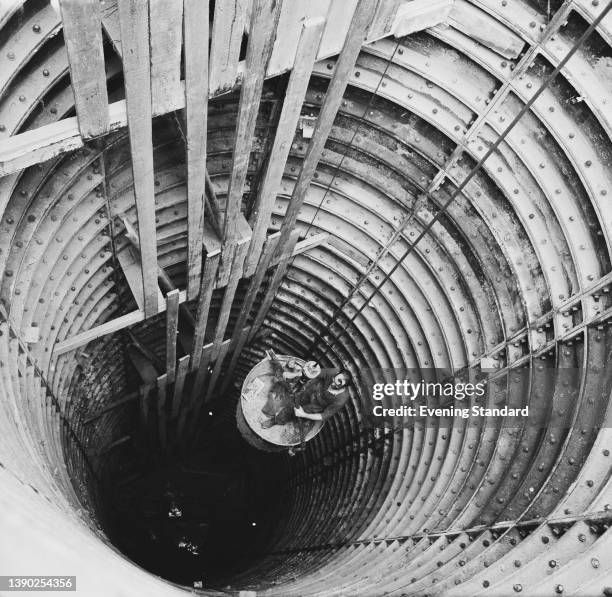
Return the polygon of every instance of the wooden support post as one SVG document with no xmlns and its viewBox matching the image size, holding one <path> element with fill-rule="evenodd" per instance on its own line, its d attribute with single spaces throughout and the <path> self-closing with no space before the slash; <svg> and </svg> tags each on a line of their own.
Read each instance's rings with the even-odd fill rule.
<svg viewBox="0 0 612 597">
<path fill-rule="evenodd" d="M 176 352 L 178 325 L 179 305 L 179 291 L 175 289 L 168 293 L 167 297 L 166 326 L 166 373 L 170 383 L 174 382 L 176 370 Z"/>
<path fill-rule="evenodd" d="M 314 19 L 305 22 L 302 28 L 293 69 L 290 76 L 274 141 L 250 219 L 250 223 L 253 228 L 253 237 L 245 265 L 245 276 L 252 275 L 259 260 L 263 244 L 266 237 L 271 215 L 298 123 L 302 107 L 325 24 L 325 19 Z"/>
<path fill-rule="evenodd" d="M 119 6 L 127 111 L 134 182 L 134 190 L 138 219 L 138 228 L 143 276 L 144 311 L 147 318 L 158 313 L 157 255 L 152 134 L 152 117 L 151 96 L 148 3 L 137 0 L 121 0 Z"/>
<path fill-rule="evenodd" d="M 202 253 L 204 222 L 204 204 L 206 173 L 207 140 L 208 80 L 208 52 L 209 4 L 208 0 L 185 0 L 184 26 L 185 46 L 185 84 L 187 168 L 188 248 L 188 263 L 187 290 L 190 301 L 197 298 L 202 270 Z"/>
<path fill-rule="evenodd" d="M 238 231 L 238 217 L 240 213 L 245 181 L 248 169 L 250 156 L 265 74 L 273 46 L 280 9 L 282 4 L 281 0 L 254 0 L 253 11 L 247 48 L 245 75 L 240 95 L 236 133 L 226 206 L 226 213 L 224 225 L 223 253 L 220 277 L 224 285 L 229 276 L 235 250 Z"/>
<path fill-rule="evenodd" d="M 139 309 L 144 310 L 143 282 L 140 253 L 129 246 L 117 254 L 117 259 L 125 276 L 133 296 Z M 163 303 L 163 295 L 158 286 L 158 304 Z"/>
<path fill-rule="evenodd" d="M 281 238 L 278 245 L 277 254 L 281 253 L 287 244 L 294 229 L 307 192 L 329 135 L 351 74 L 373 17 L 377 2 L 370 0 L 359 0 L 356 8 L 341 52 L 338 58 L 332 78 L 329 84 L 325 98 L 315 125 L 312 139 L 308 146 L 281 229 Z"/>
<path fill-rule="evenodd" d="M 194 330 L 194 338 L 190 366 L 192 371 L 198 370 L 202 356 L 202 348 L 204 344 L 204 338 L 207 326 L 209 310 L 213 291 L 215 287 L 215 280 L 221 256 L 220 251 L 217 250 L 207 255 L 202 276 L 196 318 L 196 324 Z"/>
<path fill-rule="evenodd" d="M 251 279 L 238 318 L 236 322 L 232 339 L 232 356 L 224 383 L 221 390 L 223 393 L 227 389 L 230 377 L 232 375 L 241 352 L 246 342 L 247 337 L 243 332 L 243 328 L 247 322 L 250 313 L 276 248 L 280 233 L 276 233 L 268 238 L 264 246 L 260 260 L 254 275 Z"/>
<path fill-rule="evenodd" d="M 107 134 L 109 126 L 109 111 L 102 37 L 100 4 L 99 0 L 61 0 L 60 5 L 63 24 L 64 38 L 68 55 L 71 82 L 73 90 L 80 135 L 85 139 Z"/>
<path fill-rule="evenodd" d="M 292 257 L 293 249 L 299 237 L 299 231 L 296 230 L 291 233 L 288 244 L 281 250 L 279 263 L 273 276 L 253 323 L 249 338 L 250 341 L 263 323 L 270 307 L 282 282 Z"/>
<path fill-rule="evenodd" d="M 234 256 L 230 278 L 227 286 L 225 290 L 221 308 L 217 320 L 217 325 L 213 342 L 213 349 L 212 360 L 216 358 L 221 345 L 223 341 L 237 287 L 242 275 L 243 266 L 246 253 L 249 247 L 250 236 L 241 242 L 237 247 Z"/>
<path fill-rule="evenodd" d="M 223 343 L 217 356 L 215 364 L 207 390 L 203 403 L 208 403 L 211 399 L 216 387 L 218 379 L 221 373 L 222 366 L 230 346 L 229 343 Z M 196 418 L 196 413 L 194 413 L 194 421 Z M 198 411 L 197 415 L 199 415 Z"/>
<path fill-rule="evenodd" d="M 176 418 L 181 410 L 182 406 L 182 399 L 186 377 L 189 370 L 190 355 L 186 355 L 179 359 L 178 366 L 178 370 L 176 375 L 176 379 L 173 392 L 172 405 L 172 418 Z"/>
<path fill-rule="evenodd" d="M 151 70 L 151 83 L 152 103 L 159 111 L 170 112 L 179 101 L 183 91 L 180 77 L 182 42 L 183 0 L 151 0 L 149 4 L 150 24 Z M 206 47 L 206 43 L 201 45 Z"/>
<path fill-rule="evenodd" d="M 203 347 L 201 360 L 197 372 L 193 381 L 189 403 L 189 409 L 191 410 L 197 402 L 199 395 L 203 394 L 204 385 L 207 377 L 213 349 L 213 343 L 210 343 Z"/>
<path fill-rule="evenodd" d="M 157 410 L 158 426 L 159 442 L 162 450 L 165 450 L 167 443 L 167 423 L 166 410 L 167 388 L 168 381 L 166 373 L 157 378 Z"/>
<path fill-rule="evenodd" d="M 225 0 L 215 2 L 215 8 L 210 53 L 210 88 L 213 93 L 231 90 L 235 84 L 239 60 L 239 55 L 245 26 L 245 0 Z"/>
</svg>

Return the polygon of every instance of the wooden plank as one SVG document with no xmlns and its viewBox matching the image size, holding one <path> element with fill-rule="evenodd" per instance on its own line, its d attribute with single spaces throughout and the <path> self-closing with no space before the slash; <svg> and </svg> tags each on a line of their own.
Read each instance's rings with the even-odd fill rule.
<svg viewBox="0 0 612 597">
<path fill-rule="evenodd" d="M 179 97 L 183 92 L 181 84 L 181 63 L 183 12 L 183 0 L 150 0 L 149 5 L 150 25 L 151 81 L 152 104 L 162 111 L 168 111 L 179 101 Z M 200 29 L 209 22 L 205 19 L 197 24 Z M 200 39 L 206 39 L 203 32 Z M 199 66 L 205 68 L 205 62 Z M 206 48 L 208 44 L 200 44 Z"/>
<path fill-rule="evenodd" d="M 245 27 L 245 0 L 226 0 L 215 2 L 215 8 L 210 53 L 210 89 L 216 93 L 223 93 L 232 89 L 235 83 L 237 76 L 240 49 Z"/>
<path fill-rule="evenodd" d="M 245 181 L 247 174 L 264 79 L 269 59 L 272 51 L 276 28 L 282 2 L 278 0 L 254 0 L 254 3 L 246 55 L 245 74 L 240 95 L 236 133 L 228 191 L 224 227 L 224 243 L 221 279 L 229 275 L 235 249 L 238 229 L 238 217 L 240 213 Z"/>
<path fill-rule="evenodd" d="M 137 310 L 130 313 L 126 314 L 85 331 L 57 343 L 54 349 L 54 355 L 58 356 L 85 345 L 106 335 L 113 333 L 131 326 L 145 320 L 145 314 L 143 310 Z M 179 303 L 184 303 L 187 299 L 186 292 L 180 291 Z M 163 313 L 166 309 L 166 303 L 165 299 L 158 309 L 158 313 Z"/>
<path fill-rule="evenodd" d="M 139 309 L 144 310 L 143 281 L 140 255 L 130 245 L 117 254 L 117 258 Z M 158 286 L 158 301 L 163 302 L 163 295 Z"/>
<path fill-rule="evenodd" d="M 100 4 L 99 0 L 60 0 L 60 4 L 64 36 L 68 57 L 71 83 L 74 95 L 76 112 L 81 136 L 87 139 L 108 133 L 109 123 L 107 87 L 102 37 Z"/>
<path fill-rule="evenodd" d="M 167 388 L 168 381 L 166 373 L 157 378 L 157 411 L 158 429 L 159 441 L 162 449 L 165 449 L 167 442 L 167 423 L 166 410 Z"/>
<path fill-rule="evenodd" d="M 289 240 L 280 254 L 280 260 L 268 287 L 264 298 L 261 303 L 258 311 L 253 323 L 249 338 L 251 340 L 262 324 L 282 282 L 292 257 L 292 251 L 299 237 L 299 230 L 294 230 L 290 235 Z M 276 250 L 278 255 L 278 245 Z"/>
<path fill-rule="evenodd" d="M 242 333 L 243 328 L 247 321 L 257 296 L 266 273 L 271 264 L 271 260 L 275 252 L 280 233 L 275 233 L 269 237 L 264 245 L 260 260 L 254 275 L 251 279 L 239 314 L 236 322 L 232 339 L 233 351 L 232 358 L 229 364 L 225 382 L 222 388 L 222 393 L 226 390 L 231 376 L 234 370 L 243 347 L 247 339 Z"/>
<path fill-rule="evenodd" d="M 137 310 L 124 315 L 59 342 L 55 345 L 54 354 L 59 356 L 104 336 L 126 328 L 143 321 L 145 318 L 143 310 Z M 329 234 L 321 233 L 297 243 L 292 254 L 294 256 L 323 243 L 327 242 Z M 187 301 L 187 296 L 185 291 L 180 291 L 179 298 L 180 306 Z M 166 300 L 164 299 L 160 304 L 158 312 L 163 313 L 166 309 Z M 280 257 L 274 257 L 269 266 L 277 265 L 280 261 Z M 270 235 L 269 239 L 280 236 L 278 232 L 273 235 Z M 220 249 L 216 249 L 217 253 Z"/>
<path fill-rule="evenodd" d="M 296 225 L 297 219 L 335 119 L 351 74 L 368 30 L 369 25 L 372 20 L 376 3 L 369 0 L 359 0 L 348 31 L 344 45 L 336 63 L 333 75 L 328 87 L 326 95 L 314 128 L 313 136 L 308 146 L 281 229 L 281 237 L 276 253 L 283 251 L 288 242 Z"/>
<path fill-rule="evenodd" d="M 176 367 L 176 353 L 178 326 L 179 304 L 180 293 L 177 288 L 167 294 L 166 329 L 166 373 L 171 384 L 175 379 Z"/>
<path fill-rule="evenodd" d="M 107 0 L 101 5 L 102 17 L 102 25 L 115 50 L 120 57 L 122 56 L 122 52 L 120 26 L 118 7 L 117 0 Z"/>
<path fill-rule="evenodd" d="M 196 324 L 194 330 L 194 338 L 190 365 L 192 372 L 199 368 L 202 355 L 202 351 L 207 324 L 212 294 L 215 287 L 215 280 L 221 256 L 220 251 L 216 251 L 207 255 L 204 267 L 199 295 L 199 299 L 196 316 Z"/>
<path fill-rule="evenodd" d="M 202 241 L 204 226 L 204 201 L 206 174 L 208 96 L 208 44 L 201 40 L 208 40 L 209 4 L 208 0 L 185 0 L 184 30 L 185 38 L 185 95 L 186 117 L 188 236 L 188 295 L 191 300 L 196 299 L 200 286 L 200 280 L 202 269 Z"/>
<path fill-rule="evenodd" d="M 272 211 L 280 185 L 289 153 L 298 123 L 316 55 L 323 31 L 325 20 L 321 18 L 304 22 L 301 32 L 294 65 L 290 76 L 274 141 L 256 199 L 250 221 L 253 228 L 253 236 L 248 256 L 245 265 L 245 275 L 252 275 L 255 267 L 259 260 L 269 224 Z"/>
<path fill-rule="evenodd" d="M 34 164 L 44 162 L 62 154 L 82 148 L 85 144 L 79 133 L 77 117 L 71 117 L 4 139 L 0 151 L 0 177 L 19 171 Z M 453 0 L 414 0 L 400 5 L 392 33 L 400 36 L 432 26 L 445 20 Z M 326 27 L 326 31 L 316 60 L 321 60 L 337 54 L 341 47 L 344 38 L 337 33 L 345 26 L 344 20 L 350 13 L 350 7 L 335 2 L 333 6 L 339 5 L 340 22 L 336 17 L 328 22 L 333 22 L 333 44 L 327 40 L 330 27 Z M 122 55 L 117 15 L 118 10 L 116 0 L 109 0 L 104 8 L 103 25 L 118 53 Z M 124 128 L 127 124 L 126 100 L 120 100 L 109 104 L 109 133 Z M 290 69 L 296 53 L 278 44 L 282 51 L 282 60 L 274 60 L 266 74 L 267 78 L 276 76 Z M 153 104 L 153 116 L 159 116 L 168 112 L 185 109 L 185 97 L 182 93 L 177 99 L 176 105 L 167 106 L 167 111 L 160 110 Z M 432 1 L 436 5 L 432 15 L 428 11 L 425 19 L 414 17 L 414 7 L 418 8 L 419 16 L 425 5 L 431 6 Z M 236 88 L 244 77 L 245 61 L 238 64 L 238 73 L 231 89 Z M 292 3 L 286 2 L 288 15 L 299 15 Z M 308 10 L 308 16 L 320 16 L 321 12 L 316 10 Z M 210 89 L 209 97 L 217 97 L 221 92 Z M 374 42 L 378 38 L 368 35 L 368 43 Z"/>
<path fill-rule="evenodd" d="M 194 421 L 199 417 L 199 411 L 203 405 L 210 401 L 216 388 L 217 382 L 221 373 L 223 363 L 229 349 L 229 343 L 225 342 L 221 346 L 218 354 L 205 397 L 196 408 L 196 412 L 194 414 Z"/>
<path fill-rule="evenodd" d="M 224 338 L 231 310 L 238 284 L 242 276 L 244 262 L 250 243 L 250 237 L 242 240 L 241 244 L 238 244 L 234 257 L 229 281 L 225 291 L 217 322 L 213 344 L 213 361 L 217 356 L 222 342 Z"/>
<path fill-rule="evenodd" d="M 157 256 L 153 159 L 149 37 L 149 16 L 146 3 L 138 0 L 121 0 L 119 6 L 125 85 L 135 198 L 138 218 L 138 227 L 143 277 L 144 309 L 146 317 L 154 316 L 158 311 Z"/>
<path fill-rule="evenodd" d="M 179 359 L 177 373 L 173 391 L 172 404 L 172 417 L 175 418 L 179 413 L 181 409 L 183 395 L 185 382 L 189 369 L 190 354 Z"/>
<path fill-rule="evenodd" d="M 128 357 L 144 384 L 154 382 L 158 374 L 150 359 L 146 357 L 138 347 L 132 344 L 128 344 L 125 350 Z"/>
<path fill-rule="evenodd" d="M 194 406 L 198 403 L 198 397 L 203 397 L 203 392 L 211 359 L 213 348 L 213 343 L 210 343 L 202 348 L 202 357 L 191 389 L 191 393 L 189 403 L 189 410 L 193 411 Z"/>
</svg>

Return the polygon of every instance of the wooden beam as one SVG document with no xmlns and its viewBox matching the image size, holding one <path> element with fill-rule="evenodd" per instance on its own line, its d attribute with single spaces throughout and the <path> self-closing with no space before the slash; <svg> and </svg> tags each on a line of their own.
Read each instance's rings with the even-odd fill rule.
<svg viewBox="0 0 612 597">
<path fill-rule="evenodd" d="M 122 52 L 120 26 L 117 0 L 107 0 L 101 5 L 102 17 L 102 25 L 115 50 L 120 57 L 122 56 Z"/>
<path fill-rule="evenodd" d="M 298 123 L 305 96 L 326 20 L 321 18 L 305 22 L 302 28 L 294 65 L 290 76 L 274 141 L 265 169 L 262 181 L 255 201 L 250 223 L 253 228 L 253 236 L 248 256 L 245 265 L 245 275 L 252 275 L 259 260 L 262 248 L 267 232 L 273 207 L 275 202 Z"/>
<path fill-rule="evenodd" d="M 296 244 L 299 237 L 299 231 L 295 230 L 290 235 L 288 242 L 282 250 L 280 254 L 280 260 L 273 275 L 263 300 L 260 306 L 251 328 L 249 340 L 251 340 L 263 322 L 281 284 L 283 280 L 292 257 L 292 251 Z M 276 252 L 278 253 L 278 244 Z"/>
<path fill-rule="evenodd" d="M 35 164 L 47 161 L 62 154 L 82 148 L 84 143 L 79 131 L 77 117 L 71 117 L 4 139 L 0 151 L 0 177 L 16 172 Z M 423 5 L 432 6 L 433 0 L 414 0 L 400 5 L 391 34 L 401 36 L 443 22 L 447 19 L 452 0 L 435 0 L 436 7 L 443 4 L 442 10 L 437 8 L 426 20 L 418 19 L 415 23 L 414 12 L 421 13 Z M 117 1 L 109 0 L 104 8 L 103 25 L 118 53 L 122 56 L 123 50 L 121 44 L 117 15 Z M 109 104 L 109 133 L 124 128 L 127 124 L 126 100 L 120 100 Z M 289 49 L 283 46 L 282 59 L 274 61 L 266 74 L 267 78 L 277 76 L 289 70 L 294 58 L 293 48 Z M 342 40 L 334 33 L 334 44 L 322 43 L 316 60 L 322 60 L 337 54 L 341 47 Z M 185 94 L 180 94 L 175 105 L 168 105 L 166 111 L 153 104 L 153 116 L 159 116 L 168 112 L 185 109 Z M 238 66 L 238 72 L 231 90 L 241 84 L 245 70 L 245 64 L 243 60 Z M 336 31 L 345 24 L 328 20 L 323 42 L 329 37 L 327 33 L 331 26 Z M 377 41 L 379 32 L 374 35 L 368 35 L 368 43 Z M 222 92 L 210 89 L 208 97 L 217 97 Z M 287 11 L 296 14 L 292 3 L 287 2 Z"/>
<path fill-rule="evenodd" d="M 294 229 L 307 192 L 329 135 L 342 100 L 344 92 L 358 56 L 367 34 L 368 28 L 373 18 L 376 5 L 372 0 L 359 0 L 354 13 L 342 50 L 337 60 L 332 78 L 329 84 L 325 98 L 315 125 L 313 136 L 309 144 L 283 221 L 277 253 L 282 252 L 289 241 Z"/>
<path fill-rule="evenodd" d="M 196 316 L 196 324 L 194 330 L 194 338 L 190 366 L 192 371 L 198 370 L 202 356 L 202 351 L 207 324 L 212 294 L 215 287 L 215 280 L 221 256 L 220 250 L 217 250 L 207 255 L 201 280 L 199 299 Z"/>
<path fill-rule="evenodd" d="M 238 70 L 239 56 L 245 25 L 245 0 L 225 0 L 215 2 L 215 8 L 210 53 L 210 89 L 216 93 L 222 93 L 231 90 L 235 83 Z"/>
<path fill-rule="evenodd" d="M 153 158 L 149 36 L 149 16 L 146 3 L 138 0 L 121 0 L 119 6 L 127 111 L 134 182 L 134 190 L 138 219 L 138 225 L 143 279 L 144 309 L 147 318 L 158 312 L 157 255 Z"/>
<path fill-rule="evenodd" d="M 176 354 L 178 326 L 179 304 L 180 293 L 177 288 L 168 293 L 167 297 L 166 326 L 166 373 L 170 383 L 174 382 L 176 370 Z"/>
<path fill-rule="evenodd" d="M 172 406 L 172 418 L 175 418 L 181 410 L 185 382 L 189 369 L 190 354 L 179 359 L 178 366 L 178 370 L 176 375 L 176 379 L 173 391 Z"/>
<path fill-rule="evenodd" d="M 139 347 L 129 343 L 126 348 L 126 352 L 130 360 L 144 384 L 150 383 L 154 382 L 157 377 L 158 373 L 151 361 L 139 348 Z"/>
<path fill-rule="evenodd" d="M 54 348 L 54 355 L 59 356 L 104 336 L 129 327 L 145 320 L 145 314 L 143 310 L 137 310 L 130 313 L 126 314 L 85 331 L 57 343 Z M 187 299 L 186 292 L 180 291 L 179 303 L 184 303 Z M 166 300 L 158 307 L 158 313 L 163 313 L 166 309 Z"/>
<path fill-rule="evenodd" d="M 100 4 L 99 0 L 60 0 L 64 36 L 68 57 L 71 79 L 80 134 L 85 140 L 108 133 L 109 124 L 108 101 L 104 56 L 102 38 Z"/>
<path fill-rule="evenodd" d="M 54 350 L 54 355 L 58 356 L 74 350 L 106 335 L 111 334 L 141 322 L 145 319 L 144 311 L 139 309 L 97 326 L 56 343 Z M 323 243 L 327 242 L 329 237 L 328 233 L 321 233 L 297 243 L 291 256 L 295 256 Z M 185 291 L 180 291 L 179 296 L 179 303 L 182 307 L 187 300 L 187 296 Z M 166 309 L 166 300 L 164 299 L 159 306 L 158 313 L 163 313 Z M 271 261 L 269 267 L 276 265 L 280 262 L 280 257 L 276 256 Z M 279 232 L 274 235 L 270 235 L 269 239 L 278 236 Z M 216 250 L 217 254 L 220 250 Z"/>
<path fill-rule="evenodd" d="M 131 290 L 137 305 L 140 310 L 144 310 L 144 306 L 143 283 L 140 253 L 136 251 L 133 247 L 128 246 L 117 254 L 117 259 Z M 158 301 L 160 304 L 163 300 L 163 295 L 158 285 Z"/>
<path fill-rule="evenodd" d="M 185 46 L 185 87 L 187 167 L 188 247 L 188 261 L 187 290 L 190 300 L 197 298 L 202 270 L 202 250 L 204 223 L 204 202 L 206 177 L 208 90 L 208 50 L 209 6 L 208 0 L 185 0 L 184 28 Z"/>
<path fill-rule="evenodd" d="M 152 104 L 160 110 L 167 112 L 180 101 L 179 97 L 183 92 L 181 81 L 181 62 L 182 40 L 183 10 L 183 0 L 150 0 L 149 5 L 149 11 L 151 59 L 151 82 Z M 209 23 L 206 18 L 205 24 Z M 206 43 L 201 45 L 206 47 Z"/>
<path fill-rule="evenodd" d="M 234 370 L 241 352 L 246 342 L 247 338 L 242 332 L 243 328 L 246 324 L 266 273 L 271 264 L 271 260 L 276 248 L 280 233 L 276 233 L 269 237 L 264 245 L 260 260 L 254 275 L 251 279 L 239 314 L 234 329 L 234 333 L 232 339 L 233 352 L 224 383 L 221 390 L 223 392 L 227 389 L 230 378 Z"/>
<path fill-rule="evenodd" d="M 264 79 L 269 59 L 272 51 L 278 19 L 282 2 L 278 0 L 254 0 L 253 10 L 246 56 L 245 77 L 241 88 L 236 133 L 226 205 L 222 270 L 220 276 L 222 280 L 228 278 L 234 254 L 238 229 L 238 217 L 240 213 L 245 181 L 247 174 Z"/>
<path fill-rule="evenodd" d="M 220 375 L 222 367 L 224 361 L 230 346 L 230 342 L 222 343 L 216 359 L 215 364 L 203 403 L 208 403 L 211 399 L 216 387 L 217 381 Z M 203 404 L 199 404 L 194 413 L 194 422 L 199 416 L 199 411 Z"/>
<path fill-rule="evenodd" d="M 168 381 L 166 373 L 157 378 L 157 411 L 158 429 L 159 441 L 162 449 L 165 449 L 167 442 L 167 424 L 166 411 L 167 389 Z"/>
<path fill-rule="evenodd" d="M 213 344 L 213 350 L 212 359 L 214 360 L 217 356 L 224 337 L 238 284 L 242 276 L 244 262 L 251 238 L 249 237 L 239 243 L 235 252 L 229 281 L 224 293 L 223 299 L 217 320 L 217 324 Z"/>
</svg>

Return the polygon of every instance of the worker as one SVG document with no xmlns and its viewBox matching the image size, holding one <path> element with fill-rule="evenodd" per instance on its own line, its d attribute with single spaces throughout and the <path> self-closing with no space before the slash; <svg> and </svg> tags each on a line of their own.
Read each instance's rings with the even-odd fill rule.
<svg viewBox="0 0 612 597">
<path fill-rule="evenodd" d="M 349 398 L 348 387 L 349 376 L 343 371 L 335 375 L 331 373 L 323 373 L 306 383 L 303 389 L 296 398 L 297 405 L 294 409 L 294 416 L 315 421 L 325 421 L 332 417 L 344 407 Z"/>
<path fill-rule="evenodd" d="M 274 380 L 269 392 L 268 398 L 265 405 L 262 409 L 262 413 L 268 417 L 262 423 L 262 427 L 266 429 L 278 424 L 281 425 L 287 423 L 293 418 L 294 398 L 301 389 L 303 382 L 303 368 L 299 365 L 295 359 L 290 359 L 284 364 L 276 358 L 276 356 L 271 350 L 267 355 L 271 362 Z"/>
</svg>

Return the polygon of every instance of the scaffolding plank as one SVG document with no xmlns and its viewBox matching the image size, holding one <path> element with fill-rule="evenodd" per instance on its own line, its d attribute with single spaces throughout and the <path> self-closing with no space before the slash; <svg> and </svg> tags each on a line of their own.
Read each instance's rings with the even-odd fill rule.
<svg viewBox="0 0 612 597">
<path fill-rule="evenodd" d="M 208 43 L 202 43 L 202 39 L 208 39 L 208 24 L 209 4 L 208 0 L 186 0 L 184 20 L 185 46 L 185 95 L 186 117 L 188 237 L 188 277 L 187 289 L 190 299 L 196 299 L 200 286 L 200 278 L 202 271 L 202 242 L 204 219 L 207 141 L 208 85 Z"/>
<path fill-rule="evenodd" d="M 265 74 L 273 46 L 281 2 L 270 0 L 255 0 L 254 4 L 246 56 L 245 76 L 241 89 L 231 171 L 228 189 L 224 227 L 224 241 L 221 279 L 228 279 L 235 249 L 238 229 L 238 223 L 250 156 Z"/>
<path fill-rule="evenodd" d="M 191 370 L 194 371 L 200 366 L 200 362 L 202 358 L 202 350 L 204 343 L 204 336 L 206 331 L 211 300 L 213 291 L 215 287 L 215 279 L 216 277 L 221 255 L 219 250 L 208 254 L 205 261 L 199 295 L 199 299 L 196 316 L 196 324 L 194 330 L 194 335 L 193 346 L 191 356 Z"/>
<path fill-rule="evenodd" d="M 120 20 L 128 122 L 134 181 L 134 191 L 137 210 L 143 280 L 144 306 L 145 316 L 149 317 L 156 314 L 158 309 L 157 258 L 152 132 L 152 121 L 149 42 L 149 17 L 146 3 L 135 0 L 126 0 L 119 3 Z"/>
<path fill-rule="evenodd" d="M 102 135 L 108 132 L 109 124 L 109 116 L 105 66 L 102 38 L 100 4 L 98 0 L 61 0 L 60 5 L 71 79 L 80 134 L 85 139 Z"/>
<path fill-rule="evenodd" d="M 245 26 L 245 0 L 226 0 L 222 2 L 216 2 L 214 16 L 210 52 L 210 87 L 212 92 L 220 93 L 233 89 L 237 76 L 240 50 Z"/>
<path fill-rule="evenodd" d="M 369 25 L 372 20 L 376 3 L 369 0 L 359 0 L 348 31 L 344 45 L 336 63 L 334 73 L 328 87 L 326 95 L 314 128 L 313 136 L 308 146 L 281 229 L 281 237 L 276 253 L 283 251 L 294 229 L 307 192 L 329 135 L 351 74 L 368 30 Z"/>
<path fill-rule="evenodd" d="M 286 163 L 297 126 L 325 23 L 323 18 L 306 21 L 302 28 L 294 65 L 290 76 L 274 141 L 257 196 L 255 200 L 250 222 L 253 228 L 253 236 L 248 256 L 245 265 L 245 275 L 252 275 L 259 259 L 270 221 L 271 214 L 284 171 Z"/>
<path fill-rule="evenodd" d="M 179 298 L 180 293 L 178 289 L 170 291 L 167 295 L 166 328 L 166 371 L 169 382 L 174 382 L 176 371 L 176 356 L 179 308 Z"/>
<path fill-rule="evenodd" d="M 183 12 L 183 0 L 154 0 L 149 3 L 150 25 L 151 67 L 151 82 L 152 104 L 159 110 L 167 112 L 179 101 L 183 91 L 181 83 L 181 63 Z M 200 29 L 209 22 L 205 19 L 197 24 Z M 207 62 L 203 62 L 200 67 L 205 66 Z M 200 39 L 205 39 L 203 33 Z M 205 48 L 206 44 L 199 44 Z"/>
</svg>

